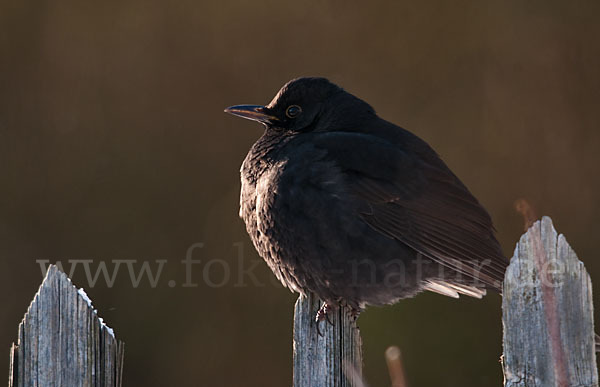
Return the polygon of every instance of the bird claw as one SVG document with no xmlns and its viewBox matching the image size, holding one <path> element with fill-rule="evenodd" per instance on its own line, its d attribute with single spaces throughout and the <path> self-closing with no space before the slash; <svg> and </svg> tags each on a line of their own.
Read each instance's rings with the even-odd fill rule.
<svg viewBox="0 0 600 387">
<path fill-rule="evenodd" d="M 315 319 L 315 320 L 317 324 L 317 332 L 319 336 L 323 337 L 323 333 L 322 333 L 320 328 L 320 324 L 322 321 L 326 321 L 332 326 L 334 326 L 329 313 L 333 310 L 333 308 L 325 302 L 323 304 L 317 312 Z"/>
<path fill-rule="evenodd" d="M 320 324 L 322 322 L 318 321 L 316 323 L 316 327 L 318 335 L 318 336 L 322 337 L 324 336 L 322 332 L 321 333 Z"/>
<path fill-rule="evenodd" d="M 353 321 L 356 321 L 358 318 L 361 312 L 361 309 L 351 308 L 349 314 Z"/>
</svg>

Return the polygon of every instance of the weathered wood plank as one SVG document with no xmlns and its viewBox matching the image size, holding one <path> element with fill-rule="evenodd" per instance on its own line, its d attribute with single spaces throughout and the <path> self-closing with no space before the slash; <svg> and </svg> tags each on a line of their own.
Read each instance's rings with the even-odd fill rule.
<svg viewBox="0 0 600 387">
<path fill-rule="evenodd" d="M 295 308 L 293 349 L 294 353 L 294 387 L 358 387 L 363 386 L 362 377 L 362 360 L 361 337 L 354 318 L 350 316 L 348 309 L 344 307 L 330 314 L 332 324 L 323 321 L 320 326 L 322 337 L 318 332 L 315 320 L 316 313 L 322 303 L 315 295 L 299 296 Z"/>
<path fill-rule="evenodd" d="M 124 344 L 116 339 L 112 330 L 102 322 L 93 308 L 90 300 L 82 289 L 77 290 L 66 275 L 58 270 L 56 266 L 51 265 L 48 270 L 46 276 L 18 328 L 18 342 L 11 347 L 11 360 L 9 378 L 9 387 L 50 386 L 81 386 L 108 387 L 121 386 Z"/>
<path fill-rule="evenodd" d="M 598 386 L 598 377 L 595 352 L 593 318 L 592 290 L 590 277 L 563 235 L 558 235 L 549 217 L 538 221 L 521 237 L 505 276 L 503 295 L 504 351 L 503 368 L 505 379 L 505 387 Z"/>
</svg>

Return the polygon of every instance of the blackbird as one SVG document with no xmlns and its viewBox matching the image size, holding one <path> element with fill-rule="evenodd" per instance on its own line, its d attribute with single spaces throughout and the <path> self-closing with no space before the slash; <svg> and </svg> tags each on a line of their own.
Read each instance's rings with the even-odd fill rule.
<svg viewBox="0 0 600 387">
<path fill-rule="evenodd" d="M 307 78 L 293 79 L 283 86 L 268 105 L 238 105 L 227 108 L 224 112 L 263 123 L 265 132 L 251 148 L 241 166 L 240 215 L 256 249 L 282 284 L 300 294 L 313 293 L 325 302 L 315 317 L 322 321 L 329 312 L 344 304 L 356 315 L 368 305 L 391 304 L 426 290 L 457 298 L 460 294 L 480 298 L 490 289 L 499 290 L 508 262 L 501 251 L 489 214 L 426 142 L 410 132 L 379 117 L 370 105 L 324 78 Z"/>
</svg>

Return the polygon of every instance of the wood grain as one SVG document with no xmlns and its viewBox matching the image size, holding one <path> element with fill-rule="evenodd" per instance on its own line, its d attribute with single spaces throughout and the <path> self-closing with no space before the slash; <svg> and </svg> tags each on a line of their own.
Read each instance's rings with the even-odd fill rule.
<svg viewBox="0 0 600 387">
<path fill-rule="evenodd" d="M 315 320 L 316 313 L 322 303 L 315 295 L 308 295 L 307 297 L 301 296 L 297 300 L 295 308 L 293 349 L 294 353 L 294 387 L 360 387 L 364 385 L 362 381 L 362 362 L 361 337 L 354 318 L 350 316 L 348 308 L 342 307 L 330 314 L 332 325 L 325 321 L 320 323 L 321 336 L 318 332 Z"/>
<path fill-rule="evenodd" d="M 538 221 L 521 237 L 505 276 L 503 296 L 504 352 L 503 359 L 504 387 L 598 386 L 594 336 L 592 290 L 590 277 L 563 235 L 558 235 L 549 216 Z"/>
<path fill-rule="evenodd" d="M 81 386 L 104 387 L 121 386 L 124 344 L 116 339 L 112 330 L 101 321 L 84 292 L 77 290 L 68 277 L 52 264 L 48 270 L 45 278 L 18 328 L 18 342 L 12 345 L 9 379 L 9 387 L 52 386 Z"/>
</svg>

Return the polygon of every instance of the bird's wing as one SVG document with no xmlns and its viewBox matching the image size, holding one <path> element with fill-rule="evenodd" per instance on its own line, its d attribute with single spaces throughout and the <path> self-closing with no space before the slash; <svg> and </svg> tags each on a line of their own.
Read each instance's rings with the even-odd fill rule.
<svg viewBox="0 0 600 387">
<path fill-rule="evenodd" d="M 484 287 L 500 288 L 507 262 L 494 235 L 494 230 L 489 214 L 429 146 L 416 137 L 410 139 L 416 143 L 406 147 L 410 152 L 381 138 L 361 133 L 331 132 L 314 137 L 315 145 L 327 150 L 327 157 L 333 160 L 343 173 L 347 190 L 358 198 L 357 215 L 379 232 L 400 241 L 433 260 L 472 279 L 477 279 Z"/>
</svg>

